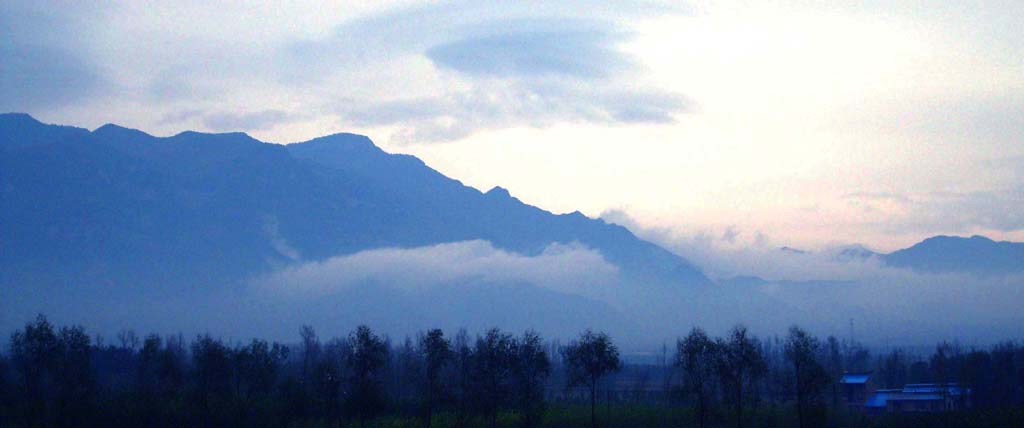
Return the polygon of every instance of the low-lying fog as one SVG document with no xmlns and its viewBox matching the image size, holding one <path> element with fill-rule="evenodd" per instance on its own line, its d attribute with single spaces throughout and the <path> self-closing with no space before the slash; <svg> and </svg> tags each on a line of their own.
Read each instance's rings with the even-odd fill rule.
<svg viewBox="0 0 1024 428">
<path fill-rule="evenodd" d="M 281 341 L 295 341 L 300 324 L 312 324 L 324 337 L 341 336 L 362 322 L 396 339 L 433 327 L 478 331 L 494 326 L 514 331 L 534 329 L 551 338 L 567 338 L 588 327 L 610 332 L 628 351 L 651 350 L 699 325 L 718 335 L 736 323 L 743 323 L 760 335 L 784 334 L 786 327 L 796 323 L 819 335 L 852 336 L 870 346 L 927 346 L 941 340 L 955 340 L 967 346 L 1024 337 L 1024 276 L 978 277 L 960 274 L 933 275 L 888 268 L 871 258 L 840 261 L 828 254 L 804 254 L 780 251 L 739 250 L 684 254 L 720 281 L 709 287 L 681 285 L 666 289 L 628 281 L 596 251 L 579 245 L 554 244 L 534 257 L 499 250 L 486 241 L 467 241 L 415 248 L 389 248 L 365 251 L 314 262 L 299 262 L 273 273 L 238 284 L 218 286 L 186 285 L 171 291 L 125 295 L 116 284 L 73 284 L 32 290 L 29 284 L 6 288 L 0 295 L 5 302 L 0 324 L 8 333 L 42 312 L 58 323 L 80 323 L 95 333 L 112 337 L 119 329 L 192 334 L 207 332 L 232 340 L 244 340 L 252 336 Z M 740 273 L 770 279 L 731 278 Z"/>
</svg>

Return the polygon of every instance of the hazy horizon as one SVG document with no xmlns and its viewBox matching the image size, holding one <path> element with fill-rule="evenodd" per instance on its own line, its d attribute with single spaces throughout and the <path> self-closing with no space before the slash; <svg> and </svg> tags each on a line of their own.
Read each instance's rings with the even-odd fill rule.
<svg viewBox="0 0 1024 428">
<path fill-rule="evenodd" d="M 29 267 L 45 257 L 66 257 L 39 271 L 15 262 L 0 294 L 8 304 L 0 325 L 14 328 L 40 312 L 66 323 L 80 323 L 109 335 L 129 321 L 141 329 L 164 333 L 204 331 L 238 338 L 258 333 L 280 341 L 292 338 L 299 325 L 310 324 L 327 331 L 365 323 L 398 338 L 426 328 L 537 330 L 551 338 L 566 338 L 589 327 L 610 332 L 631 352 L 649 350 L 698 326 L 719 334 L 740 323 L 759 335 L 777 335 L 795 323 L 820 336 L 850 337 L 855 323 L 860 341 L 873 347 L 922 346 L 945 339 L 979 347 L 1022 336 L 1024 322 L 1019 307 L 1024 298 L 1023 243 L 998 243 L 982 238 L 934 238 L 892 254 L 870 253 L 860 247 L 842 247 L 814 252 L 768 245 L 719 247 L 713 237 L 681 237 L 670 228 L 643 228 L 624 212 L 610 212 L 597 220 L 578 215 L 554 215 L 527 205 L 506 191 L 478 192 L 440 175 L 411 157 L 384 153 L 362 136 L 338 135 L 294 145 L 283 151 L 243 136 L 184 133 L 160 139 L 109 128 L 92 131 L 63 128 L 89 144 L 45 144 L 49 130 L 61 129 L 17 115 L 2 115 L 0 125 L 24 138 L 24 148 L 11 150 L 10 206 L 13 226 L 25 221 L 62 224 L 63 211 L 78 212 L 76 198 L 49 200 L 49 192 L 14 193 L 20 188 L 54 180 L 60 186 L 87 184 L 78 194 L 116 212 L 136 209 L 143 216 L 169 217 L 167 236 L 124 216 L 98 217 L 85 224 L 72 215 L 69 233 L 85 236 L 114 233 L 113 247 L 88 238 L 80 244 L 65 244 L 56 233 L 55 249 L 32 241 L 45 237 L 11 228 L 12 236 L 26 235 Z M 294 178 L 321 167 L 319 174 L 347 174 L 355 187 L 339 187 L 335 196 L 367 198 L 370 217 L 393 218 L 381 231 L 344 210 L 290 209 L 275 203 L 281 197 L 305 207 L 300 195 L 334 182 L 294 182 Z M 87 174 L 69 181 L 56 171 L 32 170 L 19 173 L 16 158 L 37 152 L 59 154 L 72 150 L 101 165 L 99 186 L 93 191 Z M 641 252 L 647 244 L 609 224 L 618 224 L 671 252 L 682 264 L 664 271 L 667 256 Z M 179 216 L 198 201 L 186 197 L 180 207 L 169 211 L 166 206 L 199 189 L 210 203 L 193 218 Z M 485 229 L 475 232 L 432 218 L 437 215 L 471 216 L 461 222 L 483 221 Z M 194 223 L 224 240 L 209 253 L 206 235 L 174 227 Z M 60 245 L 97 245 L 88 259 L 60 253 Z M 114 191 L 140 206 L 107 197 L 104 183 L 140 189 L 136 192 Z M 235 260 L 187 262 L 201 254 L 219 259 L 220 247 L 239 254 Z M 54 205 L 53 218 L 34 218 L 34 200 Z M 104 158 L 128 154 L 136 166 L 124 171 Z M 150 268 L 156 253 L 180 268 L 180 272 Z M 149 212 L 148 204 L 164 199 L 151 193 L 186 184 Z M 249 185 L 280 178 L 285 193 Z M 341 247 L 329 243 L 366 235 L 370 241 Z M 153 255 L 120 252 L 138 246 L 157 249 Z M 189 183 L 200 177 L 214 185 L 206 190 Z M 355 222 L 335 231 L 331 218 Z M 156 180 L 139 180 L 139 170 L 150 170 Z M 691 265 L 693 272 L 680 277 L 671 272 Z M 391 217 L 387 207 L 397 203 L 399 217 Z M 53 226 L 44 226 L 43 235 L 54 235 Z M 251 220 L 255 229 L 237 228 Z M 238 270 L 235 264 L 256 265 Z"/>
</svg>

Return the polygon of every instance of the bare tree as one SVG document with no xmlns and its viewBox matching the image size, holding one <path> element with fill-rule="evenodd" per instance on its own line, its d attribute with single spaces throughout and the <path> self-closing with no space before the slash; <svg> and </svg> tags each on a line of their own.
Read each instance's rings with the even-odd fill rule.
<svg viewBox="0 0 1024 428">
<path fill-rule="evenodd" d="M 419 339 L 418 351 L 423 361 L 424 368 L 423 373 L 424 405 L 425 409 L 424 424 L 427 428 L 430 428 L 434 409 L 438 400 L 444 395 L 444 384 L 441 379 L 442 371 L 451 359 L 452 355 L 451 345 L 440 329 L 433 329 Z"/>
<path fill-rule="evenodd" d="M 622 366 L 617 348 L 605 333 L 595 333 L 587 329 L 579 339 L 569 344 L 564 351 L 564 358 L 570 387 L 582 385 L 587 387 L 590 395 L 591 411 L 591 428 L 597 428 L 596 415 L 596 398 L 599 381 L 607 375 L 621 370 Z"/>
<path fill-rule="evenodd" d="M 523 426 L 530 427 L 539 424 L 544 410 L 544 390 L 545 382 L 551 371 L 551 364 L 541 338 L 536 332 L 529 331 L 524 333 L 516 343 L 515 357 L 513 373 L 514 393 L 515 398 L 514 403 L 515 407 L 523 416 Z"/>
<path fill-rule="evenodd" d="M 25 426 L 47 425 L 45 419 L 48 413 L 47 408 L 51 401 L 52 385 L 57 379 L 57 358 L 60 348 L 60 344 L 52 326 L 44 315 L 39 315 L 34 323 L 26 324 L 23 330 L 16 331 L 10 338 L 10 352 L 12 365 L 19 375 L 17 394 L 21 396 L 24 404 L 22 408 Z"/>
<path fill-rule="evenodd" d="M 133 330 L 120 330 L 117 335 L 119 341 L 122 349 L 133 351 L 139 346 L 140 341 L 138 337 Z"/>
<path fill-rule="evenodd" d="M 705 428 L 707 409 L 714 392 L 714 386 L 715 365 L 718 349 L 715 342 L 700 328 L 694 328 L 685 339 L 678 342 L 675 365 L 683 370 L 683 386 L 684 392 L 696 398 L 699 427 Z"/>
<path fill-rule="evenodd" d="M 729 336 L 728 340 L 718 339 L 715 346 L 719 349 L 716 365 L 716 369 L 723 387 L 729 400 L 733 406 L 737 428 L 743 428 L 743 410 L 748 393 L 755 390 L 755 382 L 763 376 L 766 370 L 766 365 L 757 340 L 750 335 L 746 327 L 741 325 L 733 328 Z"/>
<path fill-rule="evenodd" d="M 843 373 L 843 365 L 840 344 L 837 338 L 833 336 L 829 336 L 826 341 L 826 368 L 829 374 L 830 378 L 832 401 L 832 408 L 838 407 L 838 387 L 839 381 Z"/>
<path fill-rule="evenodd" d="M 303 325 L 300 330 L 302 358 L 302 375 L 305 381 L 307 381 L 315 365 L 320 353 L 320 342 L 314 329 L 308 325 Z"/>
<path fill-rule="evenodd" d="M 193 395 L 193 400 L 199 411 L 200 421 L 201 426 L 221 426 L 225 421 L 217 419 L 227 404 L 231 387 L 232 369 L 231 357 L 232 351 L 219 340 L 207 335 L 202 335 L 192 345 L 192 353 L 194 376 L 196 386 Z"/>
<path fill-rule="evenodd" d="M 796 397 L 796 405 L 799 427 L 803 428 L 808 425 L 808 411 L 811 406 L 820 404 L 822 391 L 829 382 L 829 377 L 827 371 L 816 359 L 821 347 L 819 341 L 798 327 L 794 326 L 789 329 L 789 335 L 785 343 L 785 357 L 793 365 Z"/>
<path fill-rule="evenodd" d="M 471 381 L 474 400 L 477 408 L 489 422 L 491 427 L 497 427 L 497 414 L 500 407 L 505 401 L 510 391 L 510 379 L 515 358 L 515 342 L 511 335 L 494 328 L 490 330 L 482 337 L 478 337 L 473 352 Z"/>
<path fill-rule="evenodd" d="M 465 329 L 460 329 L 453 341 L 453 354 L 451 371 L 452 375 L 453 390 L 455 397 L 456 423 L 456 427 L 462 427 L 466 422 L 472 386 L 473 352 L 469 343 L 469 336 Z"/>
<path fill-rule="evenodd" d="M 350 334 L 348 341 L 351 352 L 347 362 L 350 373 L 350 386 L 349 409 L 358 419 L 361 427 L 365 426 L 366 420 L 376 415 L 383 407 L 384 399 L 381 389 L 381 372 L 386 362 L 387 354 L 387 347 L 384 341 L 376 335 L 365 325 L 360 325 L 355 331 Z"/>
</svg>

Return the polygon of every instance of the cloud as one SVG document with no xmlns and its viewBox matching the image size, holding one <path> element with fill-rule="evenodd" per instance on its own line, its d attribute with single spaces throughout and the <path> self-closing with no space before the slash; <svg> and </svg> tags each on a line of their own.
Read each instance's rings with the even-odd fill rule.
<svg viewBox="0 0 1024 428">
<path fill-rule="evenodd" d="M 483 129 L 497 129 L 516 126 L 547 127 L 559 123 L 594 123 L 617 124 L 668 123 L 674 122 L 674 115 L 687 109 L 691 103 L 682 96 L 655 92 L 630 91 L 577 82 L 547 81 L 516 82 L 483 80 L 470 83 L 470 89 L 452 91 L 436 96 L 375 102 L 348 103 L 340 110 L 342 118 L 360 126 L 395 126 L 399 129 L 393 139 L 405 142 L 428 142 L 458 140 Z"/>
<path fill-rule="evenodd" d="M 593 294 L 586 288 L 610 286 L 617 280 L 618 268 L 606 261 L 597 251 L 576 245 L 552 244 L 536 257 L 525 256 L 497 249 L 488 242 L 476 240 L 413 248 L 390 248 L 366 251 L 316 262 L 310 262 L 287 268 L 259 281 L 264 286 L 299 295 L 326 295 L 370 282 L 386 284 L 408 290 L 419 291 L 469 282 L 482 283 L 528 283 L 556 291 L 577 294 Z"/>
<path fill-rule="evenodd" d="M 160 120 L 160 124 L 175 124 L 197 120 L 207 129 L 216 132 L 241 131 L 263 130 L 272 128 L 277 125 L 295 120 L 299 115 L 293 114 L 280 110 L 272 109 L 238 113 L 234 112 L 210 112 L 200 109 L 188 109 L 165 114 Z"/>
<path fill-rule="evenodd" d="M 219 131 L 248 130 L 257 130 L 270 128 L 277 124 L 288 121 L 293 116 L 288 113 L 280 110 L 262 110 L 253 112 L 241 113 L 235 113 L 223 112 L 204 115 L 203 120 L 203 124 L 208 128 Z"/>
<path fill-rule="evenodd" d="M 623 210 L 610 210 L 600 214 L 603 220 L 626 227 L 639 237 L 659 245 L 699 266 L 710 277 L 721 280 L 737 276 L 755 276 L 775 280 L 819 280 L 823 279 L 851 281 L 861 280 L 877 275 L 882 267 L 879 260 L 842 257 L 841 252 L 851 246 L 839 244 L 819 251 L 796 251 L 787 247 L 788 243 L 768 236 L 757 230 L 746 230 L 736 225 L 730 225 L 723 228 L 703 227 L 687 230 L 669 227 L 651 227 L 640 224 Z"/>
<path fill-rule="evenodd" d="M 410 103 L 404 100 L 369 105 L 369 109 L 376 117 L 392 119 L 379 124 L 400 126 L 399 136 L 408 141 L 439 141 L 460 139 L 480 130 L 519 126 L 546 127 L 558 123 L 595 123 L 612 124 L 673 123 L 675 115 L 687 111 L 692 104 L 684 96 L 642 84 L 642 68 L 615 46 L 626 38 L 619 30 L 607 22 L 566 20 L 524 21 L 512 30 L 469 37 L 429 48 L 424 54 L 441 70 L 455 71 L 468 87 L 412 101 L 412 105 L 431 107 L 409 110 Z M 359 119 L 369 116 L 358 108 L 343 117 Z M 495 24 L 496 29 L 509 27 Z"/>
<path fill-rule="evenodd" d="M 897 193 L 853 193 L 843 196 L 847 203 L 866 212 L 875 212 L 885 216 L 881 227 L 885 230 L 896 233 L 916 232 L 930 234 L 966 234 L 984 231 L 1010 232 L 1024 230 L 1024 214 L 1020 210 L 1006 209 L 1006 207 L 1024 206 L 1024 186 L 993 191 L 951 192 L 931 192 L 907 194 Z M 1000 163 L 1013 164 L 1012 160 Z"/>
<path fill-rule="evenodd" d="M 565 23 L 558 23 L 551 29 L 523 30 L 462 39 L 432 47 L 425 54 L 436 65 L 471 75 L 500 77 L 519 76 L 561 76 L 586 79 L 607 78 L 617 72 L 623 72 L 634 66 L 624 54 L 614 48 L 614 44 L 623 40 L 622 35 L 608 33 L 607 28 L 594 28 L 558 29 Z"/>
<path fill-rule="evenodd" d="M 69 14 L 40 10 L 29 4 L 10 2 L 0 7 L 0 66 L 0 111 L 26 111 L 60 107 L 81 102 L 98 93 L 106 83 L 99 68 L 90 61 L 74 36 L 78 32 L 77 23 Z"/>
<path fill-rule="evenodd" d="M 427 328 L 439 327 L 451 331 L 464 327 L 476 332 L 493 326 L 513 330 L 534 329 L 552 337 L 569 337 L 586 328 L 596 328 L 611 332 L 627 343 L 638 336 L 634 323 L 611 304 L 591 297 L 617 285 L 618 270 L 595 251 L 578 245 L 552 244 L 538 255 L 526 256 L 497 249 L 487 241 L 465 241 L 414 248 L 384 248 L 335 257 L 323 261 L 300 263 L 254 280 L 244 297 L 260 315 L 257 323 L 277 318 L 293 324 L 310 323 L 335 328 L 367 323 L 389 334 L 412 334 Z"/>
<path fill-rule="evenodd" d="M 362 15 L 338 15 L 334 29 L 321 31 L 288 27 L 304 11 L 296 10 L 256 31 L 249 26 L 253 11 L 193 6 L 152 10 L 123 4 L 64 11 L 18 3 L 0 18 L 12 34 L 0 50 L 8 60 L 1 63 L 2 105 L 13 110 L 68 108 L 65 113 L 92 116 L 88 122 L 152 122 L 163 132 L 175 132 L 172 126 L 202 127 L 214 131 L 263 131 L 284 129 L 281 124 L 334 122 L 343 127 L 377 127 L 376 135 L 399 142 L 452 141 L 481 131 L 517 127 L 543 128 L 565 123 L 632 124 L 671 123 L 694 104 L 683 95 L 651 83 L 643 64 L 619 48 L 631 40 L 631 25 L 644 18 L 689 12 L 650 2 L 627 2 L 599 6 L 573 1 L 485 5 L 472 2 L 449 2 L 377 9 Z M 181 28 L 157 17 L 165 15 L 214 23 L 224 13 L 238 14 L 238 21 L 224 27 Z M 185 110 L 202 110 L 205 114 L 179 115 Z M 145 115 L 136 106 L 145 105 L 149 118 L 128 117 Z M 588 10 L 587 19 L 577 18 L 582 7 Z"/>
<path fill-rule="evenodd" d="M 728 226 L 722 235 L 722 239 L 726 242 L 731 244 L 736 242 L 736 239 L 739 237 L 740 233 L 735 226 Z"/>
<path fill-rule="evenodd" d="M 528 34 L 556 33 L 561 34 L 579 34 L 582 43 L 592 49 L 604 50 L 595 38 L 617 37 L 620 31 L 610 31 L 614 22 L 630 21 L 639 18 L 687 13 L 688 10 L 648 1 L 624 1 L 597 6 L 589 2 L 574 1 L 486 4 L 468 1 L 450 1 L 398 8 L 349 20 L 338 25 L 329 34 L 319 37 L 295 39 L 284 45 L 278 55 L 291 60 L 277 65 L 282 78 L 298 84 L 322 80 L 352 67 L 384 67 L 405 56 L 420 56 L 433 49 L 444 51 L 443 46 L 467 48 L 481 47 L 483 40 L 515 48 L 517 35 L 520 41 Z M 548 53 L 557 48 L 551 44 L 550 38 L 533 39 L 533 44 L 546 46 Z M 588 9 L 587 19 L 579 19 L 579 9 Z"/>
<path fill-rule="evenodd" d="M 1000 191 L 955 192 L 938 192 L 929 194 L 915 211 L 921 219 L 920 224 L 943 227 L 949 230 L 966 232 L 978 228 L 1008 232 L 1009 231 L 1024 230 L 1024 210 L 1007 209 L 1007 207 L 1024 207 L 1024 186 L 1019 188 Z"/>
<path fill-rule="evenodd" d="M 675 122 L 675 116 L 691 110 L 693 102 L 683 95 L 649 83 L 643 65 L 618 47 L 631 39 L 625 21 L 632 17 L 679 12 L 647 5 L 631 9 L 623 5 L 595 9 L 588 19 L 579 19 L 570 5 L 545 4 L 488 6 L 482 7 L 469 3 L 422 6 L 360 19 L 340 25 L 331 36 L 316 40 L 300 40 L 288 45 L 282 54 L 287 59 L 280 70 L 283 81 L 300 86 L 317 86 L 360 79 L 359 87 L 346 86 L 344 91 L 330 90 L 337 96 L 323 107 L 337 112 L 343 122 L 358 126 L 391 127 L 396 130 L 391 139 L 401 142 L 427 142 L 459 140 L 478 131 L 522 126 L 540 128 L 562 123 L 638 124 Z M 374 74 L 352 73 L 351 69 L 373 67 Z"/>
<path fill-rule="evenodd" d="M 759 334 L 778 334 L 794 323 L 821 335 L 846 335 L 849 320 L 855 320 L 859 339 L 872 346 L 905 345 L 928 345 L 940 340 L 959 340 L 966 344 L 986 344 L 1024 334 L 1024 318 L 1018 308 L 1024 300 L 1024 275 L 993 276 L 981 278 L 968 274 L 928 274 L 886 267 L 876 258 L 842 257 L 842 251 L 851 246 L 840 246 L 802 253 L 780 250 L 782 244 L 768 239 L 740 239 L 748 234 L 732 225 L 722 231 L 708 228 L 689 232 L 666 228 L 644 228 L 620 209 L 601 214 L 604 220 L 626 226 L 638 236 L 652 241 L 694 262 L 707 273 L 723 282 L 712 291 L 696 297 L 686 306 L 689 314 L 675 323 L 701 325 L 718 335 L 735 322 L 744 322 Z M 768 281 L 726 281 L 735 276 L 757 276 Z M 672 331 L 671 325 L 655 327 L 663 332 Z M 656 316 L 669 319 L 673 313 L 665 312 Z M 736 232 L 736 239 L 728 239 Z"/>
<path fill-rule="evenodd" d="M 857 339 L 874 346 L 900 345 L 904 346 L 927 345 L 942 340 L 955 340 L 968 345 L 983 345 L 1024 335 L 1024 317 L 1017 308 L 1024 299 L 1024 277 L 1019 275 L 996 278 L 982 278 L 961 274 L 921 274 L 895 269 L 870 269 L 862 279 L 849 282 L 812 281 L 808 282 L 778 282 L 753 286 L 736 286 L 730 291 L 746 298 L 774 302 L 778 307 L 764 309 L 764 318 L 778 320 L 773 324 L 756 326 L 759 330 L 774 333 L 785 328 L 780 321 L 802 325 L 820 334 L 846 335 L 846 324 L 852 319 L 857 327 Z"/>
<path fill-rule="evenodd" d="M 292 261 L 296 261 L 300 260 L 301 256 L 299 251 L 287 242 L 287 240 L 279 233 L 279 221 L 276 215 L 269 215 L 263 218 L 263 233 L 269 240 L 273 249 L 281 255 Z"/>
</svg>

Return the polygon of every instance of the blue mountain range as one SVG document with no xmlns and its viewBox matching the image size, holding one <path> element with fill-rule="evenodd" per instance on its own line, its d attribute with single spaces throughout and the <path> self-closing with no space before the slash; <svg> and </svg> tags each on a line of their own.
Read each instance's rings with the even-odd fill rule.
<svg viewBox="0 0 1024 428">
<path fill-rule="evenodd" d="M 557 215 L 524 203 L 499 186 L 484 193 L 439 173 L 413 156 L 386 153 L 362 135 L 336 134 L 290 145 L 267 144 L 242 133 L 212 134 L 187 131 L 167 138 L 109 124 L 94 130 L 44 124 L 25 114 L 5 114 L 0 116 L 0 234 L 4 250 L 0 254 L 0 279 L 11 281 L 76 281 L 147 285 L 188 283 L 206 285 L 234 281 L 269 272 L 297 261 L 310 261 L 384 247 L 415 247 L 455 241 L 485 240 L 502 249 L 525 255 L 537 255 L 552 243 L 578 243 L 597 250 L 627 277 L 655 287 L 698 287 L 711 283 L 700 270 L 682 258 L 635 236 L 625 228 L 576 213 Z"/>
<path fill-rule="evenodd" d="M 0 114 L 0 281 L 103 282 L 144 286 L 186 283 L 205 286 L 257 276 L 298 261 L 316 260 L 384 247 L 415 247 L 455 241 L 485 240 L 502 249 L 525 255 L 537 255 L 552 243 L 578 243 L 597 250 L 628 279 L 657 288 L 701 287 L 711 283 L 698 267 L 661 247 L 642 240 L 623 227 L 576 213 L 557 215 L 521 202 L 500 186 L 482 193 L 434 170 L 413 156 L 386 153 L 365 136 L 341 133 L 289 145 L 267 144 L 242 133 L 211 134 L 187 131 L 170 137 L 158 137 L 109 123 L 93 131 L 75 127 L 44 124 L 25 114 Z M 937 236 L 889 254 L 878 254 L 859 246 L 840 255 L 844 259 L 878 257 L 888 265 L 924 272 L 1008 273 L 1024 271 L 1024 244 L 969 237 Z"/>
</svg>

